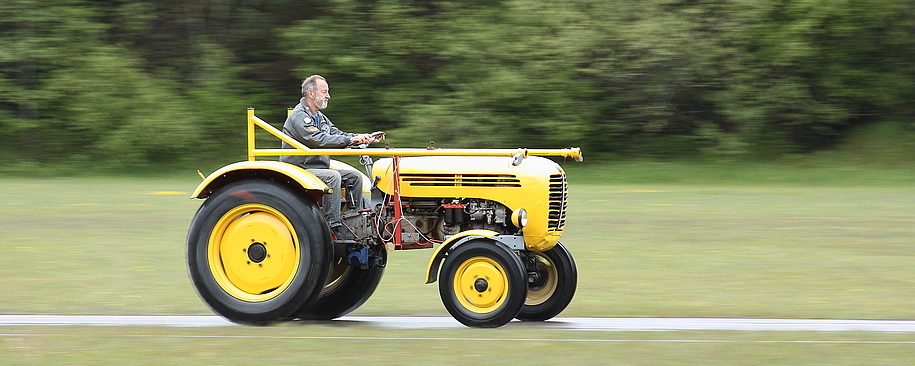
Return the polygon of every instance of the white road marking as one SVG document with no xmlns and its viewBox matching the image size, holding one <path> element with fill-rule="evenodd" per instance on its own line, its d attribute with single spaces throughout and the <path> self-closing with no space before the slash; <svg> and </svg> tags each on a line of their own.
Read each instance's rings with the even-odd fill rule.
<svg viewBox="0 0 915 366">
<path fill-rule="evenodd" d="M 831 319 L 745 319 L 723 318 L 599 318 L 561 317 L 542 322 L 510 322 L 506 327 L 526 327 L 540 329 L 606 331 L 666 331 L 689 330 L 750 331 L 804 331 L 827 332 L 858 331 L 915 333 L 915 320 L 853 320 Z M 238 326 L 219 316 L 121 316 L 99 315 L 0 315 L 0 326 L 33 325 L 74 325 L 195 327 Z M 391 317 L 347 316 L 332 321 L 318 322 L 338 326 L 361 326 L 404 329 L 425 329 L 464 328 L 462 324 L 449 317 Z"/>
<path fill-rule="evenodd" d="M 270 340 L 287 339 L 349 341 L 358 341 L 362 342 L 373 341 L 436 341 L 453 342 L 457 341 L 484 342 L 490 343 L 504 341 L 517 342 L 596 343 L 698 343 L 733 344 L 745 343 L 762 344 L 848 344 L 852 345 L 883 344 L 887 345 L 900 344 L 908 345 L 915 344 L 915 341 L 891 341 L 847 340 L 737 340 L 703 339 L 581 339 L 553 338 L 480 338 L 442 337 L 385 337 L 333 336 L 281 336 L 259 335 L 193 335 L 171 334 L 118 334 L 114 337 L 125 338 L 154 338 L 159 339 L 166 338 L 189 339 L 197 338 L 204 339 L 253 339 Z M 63 337 L 73 336 L 73 334 L 51 333 L 0 333 L 0 338 Z"/>
</svg>

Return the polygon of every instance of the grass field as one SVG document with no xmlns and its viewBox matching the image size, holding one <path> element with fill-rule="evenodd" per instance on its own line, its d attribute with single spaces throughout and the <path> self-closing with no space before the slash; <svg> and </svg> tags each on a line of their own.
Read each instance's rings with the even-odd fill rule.
<svg viewBox="0 0 915 366">
<path fill-rule="evenodd" d="M 700 365 L 907 365 L 915 358 L 915 335 L 910 334 L 741 332 L 579 332 L 519 329 L 456 329 L 428 331 L 290 324 L 265 328 L 247 327 L 220 328 L 96 327 L 46 327 L 14 330 L 21 335 L 0 337 L 5 364 L 26 365 L 369 365 Z"/>
<path fill-rule="evenodd" d="M 766 165 L 732 167 L 656 163 L 615 165 L 568 165 L 571 183 L 569 220 L 563 240 L 577 260 L 580 276 L 577 296 L 562 316 L 625 317 L 721 317 L 914 319 L 915 263 L 915 172 L 897 168 Z M 0 356 L 19 364 L 108 364 L 106 357 L 129 364 L 245 364 L 251 359 L 272 364 L 328 363 L 435 364 L 497 364 L 525 362 L 531 364 L 900 364 L 915 360 L 912 334 L 843 334 L 704 332 L 619 333 L 521 329 L 391 330 L 311 324 L 291 324 L 261 328 L 241 327 L 197 329 L 122 327 L 0 327 Z M 0 233 L 1 314 L 212 314 L 197 296 L 188 279 L 184 258 L 184 237 L 188 223 L 200 203 L 187 197 L 200 179 L 190 172 L 181 176 L 29 179 L 15 178 L 0 179 Z M 424 285 L 422 273 L 431 251 L 391 252 L 385 276 L 376 294 L 352 315 L 412 315 L 447 316 L 435 285 Z"/>
</svg>

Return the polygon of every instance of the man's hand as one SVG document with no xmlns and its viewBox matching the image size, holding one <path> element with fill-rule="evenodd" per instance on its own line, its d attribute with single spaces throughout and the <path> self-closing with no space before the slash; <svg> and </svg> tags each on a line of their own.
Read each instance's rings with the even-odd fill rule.
<svg viewBox="0 0 915 366">
<path fill-rule="evenodd" d="M 384 139 L 384 133 L 375 132 L 371 134 L 358 134 L 351 139 L 353 145 L 362 144 L 368 144 L 380 141 Z"/>
<path fill-rule="evenodd" d="M 385 139 L 385 132 L 381 131 L 377 131 L 372 133 L 371 132 L 370 136 L 375 139 L 375 142 L 378 142 Z"/>
</svg>

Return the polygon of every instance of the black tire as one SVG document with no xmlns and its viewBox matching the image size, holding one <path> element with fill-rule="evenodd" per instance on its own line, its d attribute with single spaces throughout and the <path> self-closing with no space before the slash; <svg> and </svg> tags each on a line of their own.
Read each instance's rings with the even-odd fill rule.
<svg viewBox="0 0 915 366">
<path fill-rule="evenodd" d="M 353 266 L 346 262 L 346 257 L 337 257 L 332 264 L 331 273 L 318 301 L 314 304 L 299 310 L 296 315 L 299 319 L 308 320 L 328 320 L 341 317 L 355 310 L 367 301 L 374 292 L 382 277 L 384 270 L 384 266 L 371 266 L 364 268 Z M 379 252 L 381 256 L 380 263 L 385 264 L 387 253 L 383 247 Z"/>
<path fill-rule="evenodd" d="M 577 286 L 577 268 L 571 255 L 561 243 L 557 243 L 552 249 L 542 252 L 532 252 L 528 254 L 530 259 L 535 260 L 535 268 L 528 268 L 528 272 L 532 270 L 536 275 L 528 284 L 528 289 L 525 303 L 516 318 L 521 320 L 540 321 L 550 319 L 562 312 L 572 300 Z"/>
<path fill-rule="evenodd" d="M 191 279 L 203 301 L 218 314 L 234 322 L 249 324 L 262 324 L 288 319 L 299 309 L 317 300 L 327 277 L 327 266 L 331 260 L 330 235 L 323 216 L 314 202 L 282 185 L 269 180 L 252 178 L 231 183 L 216 191 L 203 203 L 191 223 L 188 235 L 187 259 Z"/>
<path fill-rule="evenodd" d="M 511 321 L 518 313 L 523 305 L 527 288 L 524 267 L 519 257 L 514 252 L 504 245 L 487 240 L 478 239 L 461 244 L 452 250 L 444 260 L 439 288 L 443 304 L 451 315 L 464 325 L 475 327 L 499 327 Z"/>
</svg>

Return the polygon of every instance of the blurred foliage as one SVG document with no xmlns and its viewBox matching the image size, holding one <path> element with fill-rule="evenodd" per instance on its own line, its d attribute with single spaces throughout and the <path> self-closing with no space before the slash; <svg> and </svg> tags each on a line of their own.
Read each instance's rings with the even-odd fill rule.
<svg viewBox="0 0 915 366">
<path fill-rule="evenodd" d="M 886 119 L 911 121 L 915 96 L 915 4 L 908 0 L 645 0 L 562 0 L 547 2 L 528 0 L 425 1 L 390 0 L 213 0 L 192 2 L 172 0 L 6 0 L 0 6 L 0 152 L 10 161 L 110 164 L 152 164 L 239 156 L 244 144 L 244 108 L 256 106 L 260 117 L 279 126 L 287 108 L 297 104 L 300 79 L 312 74 L 327 76 L 333 98 L 326 113 L 346 131 L 387 130 L 392 146 L 424 146 L 434 139 L 439 147 L 582 147 L 590 154 L 661 158 L 691 156 L 781 156 L 834 147 L 855 127 Z"/>
</svg>

